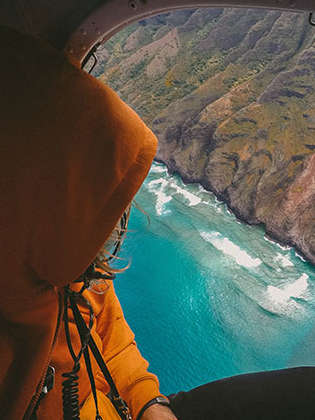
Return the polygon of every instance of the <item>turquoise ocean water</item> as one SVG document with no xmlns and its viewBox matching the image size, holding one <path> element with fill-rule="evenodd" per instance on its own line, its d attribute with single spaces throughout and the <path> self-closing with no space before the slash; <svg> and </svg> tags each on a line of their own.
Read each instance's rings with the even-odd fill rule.
<svg viewBox="0 0 315 420">
<path fill-rule="evenodd" d="M 239 222 L 223 203 L 218 202 L 214 196 L 198 185 L 184 185 L 178 176 L 168 176 L 165 166 L 154 163 L 150 173 L 135 200 L 148 214 L 151 222 L 138 209 L 133 209 L 127 237 L 120 256 L 131 259 L 131 267 L 116 279 L 116 289 L 128 321 L 135 333 L 139 348 L 150 363 L 150 370 L 158 375 L 163 393 L 169 393 L 189 389 L 212 380 L 240 373 L 281 368 L 291 366 L 315 364 L 315 268 L 297 255 L 293 249 L 283 247 L 266 239 L 262 228 L 249 226 Z"/>
</svg>

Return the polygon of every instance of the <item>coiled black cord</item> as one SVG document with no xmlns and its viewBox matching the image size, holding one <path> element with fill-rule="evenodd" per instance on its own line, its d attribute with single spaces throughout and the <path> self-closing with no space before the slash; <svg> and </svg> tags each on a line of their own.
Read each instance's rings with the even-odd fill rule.
<svg viewBox="0 0 315 420">
<path fill-rule="evenodd" d="M 73 368 L 71 372 L 62 373 L 62 377 L 67 378 L 62 383 L 63 411 L 64 420 L 80 420 L 79 392 L 78 373 L 80 369 L 80 360 L 83 353 L 88 344 L 89 339 L 94 317 L 93 310 L 91 306 L 81 294 L 73 291 L 67 285 L 64 289 L 64 322 L 66 338 L 69 350 L 74 362 Z M 71 298 L 76 299 L 80 299 L 86 303 L 90 312 L 90 319 L 88 331 L 81 344 L 81 348 L 78 354 L 76 355 L 73 349 L 70 336 L 68 312 L 69 306 L 69 301 Z"/>
<path fill-rule="evenodd" d="M 132 420 L 128 406 L 120 396 L 114 381 L 92 336 L 91 331 L 93 324 L 94 315 L 92 306 L 88 300 L 80 294 L 88 286 L 88 282 L 84 281 L 84 285 L 79 293 L 72 291 L 67 285 L 64 289 L 65 293 L 65 310 L 64 317 L 66 338 L 70 353 L 74 361 L 74 368 L 70 373 L 62 375 L 67 378 L 63 383 L 64 409 L 64 420 L 79 420 L 80 414 L 78 404 L 78 378 L 77 374 L 80 368 L 80 359 L 83 353 L 85 359 L 85 363 L 90 382 L 95 405 L 96 415 L 94 420 L 102 420 L 99 410 L 98 405 L 97 391 L 90 358 L 89 349 L 91 351 L 105 379 L 110 387 L 111 401 L 121 419 L 128 420 Z M 70 305 L 81 342 L 81 348 L 78 355 L 75 354 L 71 343 L 69 328 L 68 311 Z M 77 302 L 78 300 L 84 303 L 89 310 L 90 318 L 87 326 L 86 323 L 80 312 Z"/>
<path fill-rule="evenodd" d="M 78 396 L 79 389 L 78 378 L 78 373 L 80 369 L 80 364 L 78 363 L 71 372 L 61 374 L 66 380 L 62 382 L 62 388 L 63 410 L 64 420 L 80 420 L 79 394 Z"/>
</svg>

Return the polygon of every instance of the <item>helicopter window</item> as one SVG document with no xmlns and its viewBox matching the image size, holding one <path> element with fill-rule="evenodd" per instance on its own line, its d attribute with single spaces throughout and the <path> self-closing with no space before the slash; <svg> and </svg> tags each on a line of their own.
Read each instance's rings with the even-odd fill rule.
<svg viewBox="0 0 315 420">
<path fill-rule="evenodd" d="M 315 30 L 309 23 L 307 14 L 256 9 L 210 8 L 184 10 L 151 17 L 130 25 L 99 47 L 96 53 L 98 62 L 92 73 L 100 80 L 110 85 L 129 105 L 135 109 L 158 137 L 159 147 L 155 163 L 136 200 L 149 215 L 152 223 L 147 225 L 141 213 L 133 211 L 130 230 L 124 245 L 123 256 L 132 257 L 133 263 L 117 284 L 117 290 L 144 354 L 150 354 L 152 368 L 158 373 L 165 393 L 194 386 L 212 379 L 244 372 L 314 363 L 315 241 Z M 147 318 L 138 314 L 152 314 Z"/>
</svg>

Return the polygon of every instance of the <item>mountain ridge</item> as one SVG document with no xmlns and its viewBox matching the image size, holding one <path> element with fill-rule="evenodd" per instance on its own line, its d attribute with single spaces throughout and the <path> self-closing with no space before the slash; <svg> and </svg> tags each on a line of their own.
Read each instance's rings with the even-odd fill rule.
<svg viewBox="0 0 315 420">
<path fill-rule="evenodd" d="M 139 22 L 118 35 L 102 48 L 101 54 L 105 56 L 104 70 L 97 69 L 99 78 L 109 84 L 139 113 L 159 138 L 159 147 L 156 159 L 165 163 L 171 173 L 177 172 L 186 183 L 197 182 L 215 193 L 242 220 L 252 224 L 264 224 L 268 236 L 293 247 L 315 265 L 315 138 L 315 32 L 307 23 L 306 15 L 294 13 L 253 9 L 197 9 L 170 13 Z"/>
</svg>

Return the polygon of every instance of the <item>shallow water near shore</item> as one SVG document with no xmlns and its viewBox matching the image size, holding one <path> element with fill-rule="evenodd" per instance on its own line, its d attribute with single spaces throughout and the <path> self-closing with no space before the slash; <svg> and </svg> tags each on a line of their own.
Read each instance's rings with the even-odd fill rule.
<svg viewBox="0 0 315 420">
<path fill-rule="evenodd" d="M 149 216 L 150 220 L 135 207 L 132 211 L 128 233 L 120 256 L 131 260 L 131 267 L 117 278 L 115 286 L 127 319 L 135 334 L 137 343 L 144 356 L 150 363 L 150 370 L 158 375 L 162 392 L 166 394 L 188 389 L 219 378 L 241 373 L 282 368 L 290 366 L 315 364 L 315 267 L 306 262 L 291 248 L 285 248 L 267 239 L 262 228 L 240 223 L 231 212 L 211 194 L 198 185 L 184 185 L 178 176 L 168 176 L 165 165 L 154 163 L 147 179 L 136 197 L 136 201 Z"/>
</svg>

